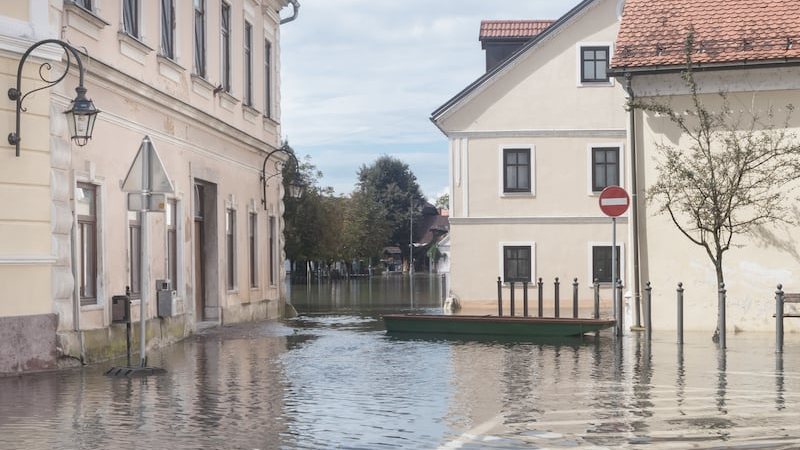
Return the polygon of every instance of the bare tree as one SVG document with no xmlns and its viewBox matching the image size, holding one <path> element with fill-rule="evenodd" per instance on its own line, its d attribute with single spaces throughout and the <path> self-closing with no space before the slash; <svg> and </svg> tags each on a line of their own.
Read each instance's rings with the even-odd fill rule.
<svg viewBox="0 0 800 450">
<path fill-rule="evenodd" d="M 667 214 L 680 232 L 689 240 L 705 250 L 716 271 L 717 286 L 724 284 L 723 255 L 735 245 L 735 237 L 751 232 L 755 227 L 773 222 L 790 222 L 787 209 L 789 197 L 796 186 L 793 182 L 800 176 L 800 146 L 788 125 L 794 106 L 787 105 L 777 112 L 784 116 L 779 121 L 772 106 L 765 111 L 751 110 L 733 112 L 726 92 L 718 92 L 719 106 L 711 108 L 701 100 L 693 72 L 694 34 L 690 30 L 685 42 L 686 67 L 681 76 L 690 92 L 690 108 L 676 111 L 670 104 L 653 100 L 633 101 L 628 106 L 658 114 L 667 118 L 682 131 L 689 143 L 686 147 L 657 142 L 657 179 L 647 192 L 648 202 L 656 206 L 658 212 Z M 713 340 L 718 340 L 720 315 Z"/>
</svg>

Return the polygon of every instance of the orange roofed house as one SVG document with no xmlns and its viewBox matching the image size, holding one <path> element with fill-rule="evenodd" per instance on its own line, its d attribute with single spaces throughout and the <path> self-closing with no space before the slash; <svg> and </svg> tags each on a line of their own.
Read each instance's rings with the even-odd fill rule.
<svg viewBox="0 0 800 450">
<path fill-rule="evenodd" d="M 628 0 L 625 5 L 611 67 L 619 82 L 629 88 L 629 93 L 640 100 L 654 99 L 669 104 L 675 111 L 690 110 L 691 96 L 680 75 L 686 66 L 685 41 L 690 30 L 694 29 L 694 74 L 701 100 L 710 108 L 718 110 L 721 106 L 719 92 L 725 92 L 731 109 L 747 118 L 753 113 L 765 118 L 769 110 L 776 112 L 775 124 L 780 126 L 789 114 L 786 105 L 800 103 L 800 21 L 797 17 L 797 2 L 788 0 L 729 0 L 725 2 L 706 0 Z M 685 238 L 667 216 L 645 201 L 648 188 L 655 183 L 659 161 L 657 148 L 659 144 L 688 148 L 690 139 L 666 117 L 640 110 L 632 111 L 633 139 L 629 147 L 638 197 L 638 226 L 633 234 L 638 237 L 639 266 L 634 268 L 643 280 L 653 283 L 653 321 L 655 329 L 676 326 L 675 291 L 677 282 L 683 282 L 686 292 L 686 328 L 713 330 L 717 316 L 717 291 L 715 270 L 704 249 Z M 749 234 L 734 237 L 731 250 L 723 258 L 727 293 L 727 330 L 773 330 L 774 293 L 777 283 L 783 283 L 789 291 L 800 291 L 800 227 L 770 225 L 757 228 Z M 789 118 L 790 132 L 800 132 L 800 118 L 796 113 Z M 636 256 L 637 244 L 627 247 L 629 261 Z"/>
</svg>

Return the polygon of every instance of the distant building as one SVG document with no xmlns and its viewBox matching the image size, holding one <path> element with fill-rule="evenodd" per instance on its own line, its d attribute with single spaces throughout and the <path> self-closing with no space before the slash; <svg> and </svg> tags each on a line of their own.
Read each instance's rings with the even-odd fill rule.
<svg viewBox="0 0 800 450">
<path fill-rule="evenodd" d="M 201 325 L 280 317 L 284 300 L 281 290 L 283 251 L 282 190 L 279 176 L 271 179 L 263 192 L 260 172 L 267 154 L 280 147 L 280 11 L 290 3 L 299 6 L 295 0 L 163 0 L 159 1 L 107 0 L 21 0 L 0 2 L 0 57 L 5 90 L 13 85 L 22 53 L 37 41 L 53 37 L 71 43 L 82 55 L 87 93 L 100 111 L 91 142 L 79 148 L 68 139 L 65 115 L 78 81 L 74 65 L 63 82 L 28 97 L 21 118 L 21 157 L 4 140 L 0 149 L 0 212 L 0 372 L 4 373 L 57 367 L 62 357 L 93 361 L 116 355 L 124 348 L 124 325 L 112 324 L 112 296 L 124 294 L 128 285 L 134 300 L 133 321 L 139 321 L 139 299 L 146 300 L 150 344 L 157 345 L 185 337 Z M 154 142 L 176 191 L 164 203 L 165 212 L 142 215 L 128 211 L 121 183 L 145 135 Z M 23 67 L 23 93 L 41 86 L 39 64 L 50 63 L 56 75 L 65 69 L 65 55 L 60 47 L 46 46 L 34 52 Z M 158 286 L 174 292 L 168 317 L 156 317 L 156 280 L 170 280 Z M 6 101 L 0 107 L 3 123 L 14 124 L 14 102 Z M 287 157 L 279 151 L 266 166 L 267 177 L 276 173 L 274 162 Z"/>
<path fill-rule="evenodd" d="M 589 298 L 592 279 L 600 279 L 604 297 L 610 297 L 611 267 L 611 220 L 599 211 L 598 194 L 608 185 L 627 186 L 625 101 L 623 88 L 607 72 L 623 4 L 616 0 L 585 0 L 556 21 L 483 21 L 480 38 L 487 53 L 487 72 L 433 112 L 431 119 L 449 139 L 450 193 L 450 288 L 466 308 L 471 303 L 497 299 L 496 278 L 501 277 L 508 296 L 509 282 L 534 282 L 541 276 L 549 285 L 556 276 L 564 280 L 577 277 L 584 287 L 583 297 Z M 627 216 L 619 219 L 618 252 L 624 256 L 627 240 Z M 621 274 L 627 270 L 627 259 L 620 259 Z"/>
</svg>

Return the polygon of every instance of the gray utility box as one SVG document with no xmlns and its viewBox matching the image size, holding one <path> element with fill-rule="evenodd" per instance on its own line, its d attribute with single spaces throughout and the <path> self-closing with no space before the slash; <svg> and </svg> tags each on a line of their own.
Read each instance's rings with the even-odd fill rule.
<svg viewBox="0 0 800 450">
<path fill-rule="evenodd" d="M 157 306 L 157 315 L 161 318 L 172 317 L 173 292 L 171 284 L 171 280 L 156 280 Z"/>
</svg>

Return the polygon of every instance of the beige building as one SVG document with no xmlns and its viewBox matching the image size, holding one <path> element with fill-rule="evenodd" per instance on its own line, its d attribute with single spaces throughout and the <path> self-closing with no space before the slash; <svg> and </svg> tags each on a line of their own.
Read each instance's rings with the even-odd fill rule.
<svg viewBox="0 0 800 450">
<path fill-rule="evenodd" d="M 509 281 L 535 281 L 542 277 L 547 299 L 553 299 L 553 280 L 559 276 L 561 284 L 562 315 L 570 314 L 572 282 L 576 277 L 581 285 L 580 297 L 588 306 L 593 278 L 600 279 L 604 298 L 610 299 L 612 220 L 600 213 L 598 194 L 608 185 L 629 186 L 626 147 L 627 138 L 624 89 L 607 72 L 622 9 L 618 0 L 585 0 L 556 21 L 484 21 L 480 36 L 487 53 L 487 72 L 431 114 L 431 119 L 450 140 L 450 206 L 451 292 L 467 307 L 496 300 L 498 276 L 504 280 L 504 298 L 509 299 Z M 617 231 L 623 281 L 627 284 L 628 217 L 620 217 Z M 517 292 L 517 309 L 521 311 L 521 292 Z"/>
<path fill-rule="evenodd" d="M 781 127 L 786 117 L 786 105 L 800 103 L 797 37 L 800 33 L 795 2 L 782 0 L 716 2 L 627 0 L 612 64 L 621 82 L 626 74 L 631 75 L 633 95 L 642 100 L 652 99 L 668 103 L 678 111 L 691 109 L 689 90 L 680 77 L 685 65 L 684 43 L 690 25 L 695 29 L 695 75 L 701 100 L 714 112 L 721 107 L 719 93 L 725 91 L 732 111 L 744 114 L 741 130 L 748 130 L 748 117 L 755 113 L 765 119 L 770 108 L 776 113 L 774 124 Z M 675 292 L 678 281 L 685 286 L 685 327 L 689 329 L 714 330 L 717 318 L 718 292 L 715 270 L 704 249 L 685 238 L 667 215 L 658 213 L 655 206 L 644 201 L 647 190 L 657 180 L 659 160 L 657 146 L 663 143 L 687 149 L 691 144 L 687 136 L 664 116 L 637 110 L 635 114 L 635 147 L 639 155 L 636 169 L 641 180 L 640 210 L 641 278 L 653 283 L 653 325 L 655 329 L 674 329 L 677 322 Z M 800 258 L 797 253 L 800 234 L 796 225 L 766 224 L 747 234 L 735 236 L 723 260 L 727 297 L 727 330 L 774 330 L 776 284 L 782 283 L 787 292 L 800 292 Z M 800 133 L 800 118 L 795 110 L 789 123 L 790 133 Z M 787 319 L 786 329 L 798 330 L 796 320 Z"/>
<path fill-rule="evenodd" d="M 112 297 L 131 289 L 133 321 L 139 321 L 139 302 L 145 300 L 148 344 L 159 345 L 185 337 L 201 326 L 275 317 L 282 315 L 283 192 L 275 163 L 288 158 L 283 151 L 266 156 L 280 147 L 279 64 L 281 9 L 287 22 L 295 18 L 299 4 L 292 0 L 23 0 L 0 3 L 0 78 L 7 88 L 14 87 L 21 55 L 36 42 L 50 38 L 70 43 L 81 54 L 87 93 L 99 110 L 93 137 L 83 148 L 70 141 L 64 112 L 69 106 L 79 79 L 74 63 L 63 82 L 26 97 L 20 123 L 20 156 L 16 158 L 13 144 L 0 146 L 0 231 L 0 373 L 57 367 L 67 357 L 89 362 L 124 353 L 124 325 L 112 324 Z M 145 135 L 157 149 L 175 192 L 167 195 L 163 212 L 131 213 L 121 185 Z M 44 76 L 55 79 L 65 70 L 66 52 L 56 45 L 45 45 L 34 51 L 23 65 L 23 94 L 44 84 L 38 77 L 41 63 L 53 66 Z M 0 117 L 10 133 L 15 127 L 14 101 L 0 105 Z M 161 312 L 157 311 L 156 287 L 164 290 Z M 269 180 L 263 188 L 262 166 Z"/>
</svg>

